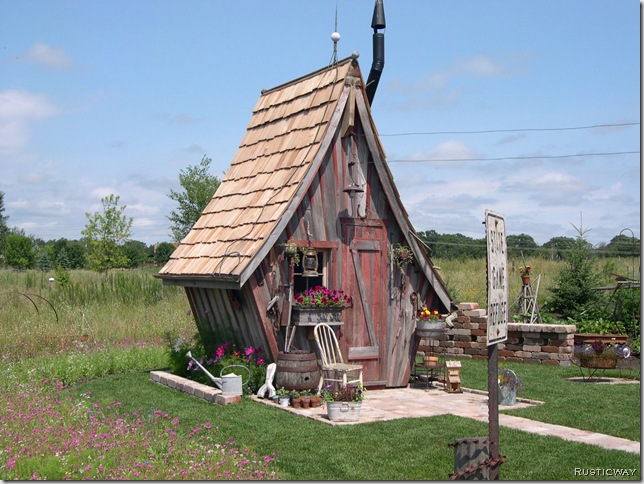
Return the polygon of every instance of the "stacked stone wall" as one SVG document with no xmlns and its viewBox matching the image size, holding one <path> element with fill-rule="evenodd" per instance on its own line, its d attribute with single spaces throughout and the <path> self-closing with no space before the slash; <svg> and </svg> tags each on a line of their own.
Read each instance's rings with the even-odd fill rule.
<svg viewBox="0 0 644 484">
<path fill-rule="evenodd" d="M 575 325 L 508 323 L 508 337 L 506 341 L 498 344 L 498 353 L 499 361 L 535 363 L 564 366 L 571 365 L 570 357 L 573 351 L 574 341 Z M 477 303 L 461 303 L 455 317 L 452 321 L 452 327 L 447 327 L 444 333 L 439 336 L 424 339 L 423 344 L 431 346 L 436 353 L 474 359 L 487 359 L 487 315 L 485 309 L 480 309 Z"/>
</svg>

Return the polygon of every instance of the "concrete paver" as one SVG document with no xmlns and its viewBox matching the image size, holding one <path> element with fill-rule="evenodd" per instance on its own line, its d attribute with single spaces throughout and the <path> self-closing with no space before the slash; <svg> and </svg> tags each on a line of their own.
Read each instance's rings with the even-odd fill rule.
<svg viewBox="0 0 644 484">
<path fill-rule="evenodd" d="M 412 418 L 427 417 L 448 414 L 488 422 L 488 398 L 484 392 L 465 391 L 461 393 L 448 393 L 438 387 L 430 390 L 412 387 L 380 390 L 369 390 L 362 406 L 359 422 L 332 422 L 328 420 L 325 405 L 316 408 L 298 409 L 291 407 L 283 408 L 267 399 L 253 398 L 257 401 L 306 417 L 332 425 L 349 425 L 402 418 Z M 526 418 L 499 413 L 499 425 L 535 434 L 553 436 L 568 440 L 599 446 L 608 449 L 613 449 L 640 454 L 640 443 L 621 438 L 573 428 L 531 420 Z M 525 408 L 543 402 L 532 402 L 521 399 L 513 406 L 500 406 L 498 410 Z"/>
</svg>

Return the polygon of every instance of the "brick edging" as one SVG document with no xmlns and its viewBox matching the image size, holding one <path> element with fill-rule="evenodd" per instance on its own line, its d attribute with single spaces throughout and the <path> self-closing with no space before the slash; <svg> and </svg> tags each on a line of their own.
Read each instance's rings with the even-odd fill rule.
<svg viewBox="0 0 644 484">
<path fill-rule="evenodd" d="M 150 379 L 157 383 L 207 401 L 215 404 L 224 405 L 241 402 L 241 396 L 237 396 L 223 395 L 220 389 L 178 376 L 168 372 L 162 371 L 150 371 Z"/>
</svg>

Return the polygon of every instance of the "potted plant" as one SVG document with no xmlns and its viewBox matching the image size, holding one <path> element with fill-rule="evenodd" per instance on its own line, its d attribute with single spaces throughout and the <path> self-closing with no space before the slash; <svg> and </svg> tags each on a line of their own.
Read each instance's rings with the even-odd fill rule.
<svg viewBox="0 0 644 484">
<path fill-rule="evenodd" d="M 441 334 L 445 327 L 445 323 L 442 317 L 437 310 L 430 310 L 425 306 L 417 312 L 417 323 L 416 327 L 420 336 L 429 337 L 435 337 Z"/>
<path fill-rule="evenodd" d="M 327 408 L 327 415 L 330 421 L 347 422 L 354 422 L 359 420 L 362 403 L 365 397 L 366 390 L 361 384 L 356 387 L 347 387 L 336 389 L 332 389 L 329 387 L 324 388 L 321 393 L 322 398 L 325 400 Z"/>
<path fill-rule="evenodd" d="M 523 385 L 521 381 L 513 370 L 509 369 L 504 369 L 498 374 L 499 396 L 499 404 L 504 405 L 516 405 L 516 397 Z"/>
<path fill-rule="evenodd" d="M 414 257 L 412 249 L 408 246 L 403 244 L 397 243 L 393 248 L 393 259 L 395 263 L 401 271 L 404 271 L 406 266 L 414 261 Z"/>
<path fill-rule="evenodd" d="M 630 348 L 626 345 L 614 344 L 598 341 L 590 343 L 586 343 L 574 346 L 573 351 L 573 355 L 581 367 L 587 368 L 604 369 L 611 369 L 616 368 L 618 360 L 630 356 Z"/>
<path fill-rule="evenodd" d="M 342 309 L 352 306 L 352 298 L 342 290 L 330 289 L 324 286 L 319 285 L 294 295 L 292 322 L 296 325 L 304 325 L 313 326 L 319 323 L 340 322 Z"/>
<path fill-rule="evenodd" d="M 281 387 L 276 391 L 276 395 L 278 396 L 279 405 L 283 407 L 288 407 L 290 402 L 290 396 L 289 391 L 284 388 L 285 387 Z"/>
<path fill-rule="evenodd" d="M 299 252 L 303 252 L 304 249 L 300 246 L 293 242 L 287 242 L 280 244 L 284 249 L 284 253 L 287 257 L 291 258 L 294 265 L 300 264 L 300 257 Z"/>
<path fill-rule="evenodd" d="M 308 409 L 310 406 L 311 399 L 311 395 L 309 391 L 305 390 L 301 392 L 302 408 Z"/>
<path fill-rule="evenodd" d="M 302 405 L 302 399 L 299 392 L 296 390 L 291 390 L 290 393 L 291 398 L 291 402 L 294 408 L 300 408 Z"/>
<path fill-rule="evenodd" d="M 527 265 L 525 266 L 520 266 L 519 269 L 520 274 L 522 279 L 522 283 L 527 286 L 530 282 L 530 276 L 531 266 Z"/>
<path fill-rule="evenodd" d="M 323 400 L 316 391 L 315 393 L 311 394 L 310 401 L 310 407 L 312 408 L 316 408 L 320 406 Z"/>
</svg>

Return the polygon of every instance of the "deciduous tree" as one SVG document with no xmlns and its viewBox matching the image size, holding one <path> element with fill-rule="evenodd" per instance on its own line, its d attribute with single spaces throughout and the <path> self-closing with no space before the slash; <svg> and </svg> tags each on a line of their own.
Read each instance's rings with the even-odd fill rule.
<svg viewBox="0 0 644 484">
<path fill-rule="evenodd" d="M 123 250 L 122 245 L 131 235 L 132 218 L 128 218 L 124 213 L 127 205 L 119 206 L 120 197 L 111 194 L 101 199 L 103 207 L 103 213 L 95 212 L 94 214 L 86 213 L 88 223 L 82 233 L 87 238 L 88 246 L 87 258 L 90 268 L 99 272 L 104 271 L 107 282 L 109 269 L 127 266 L 128 259 Z"/>
<path fill-rule="evenodd" d="M 169 197 L 178 203 L 178 210 L 172 211 L 168 218 L 173 224 L 171 228 L 173 241 L 179 242 L 186 236 L 198 219 L 218 188 L 221 182 L 217 177 L 208 173 L 210 165 L 212 160 L 204 156 L 198 165 L 188 167 L 180 172 L 179 178 L 180 184 L 183 188 L 183 192 L 170 191 Z"/>
</svg>

